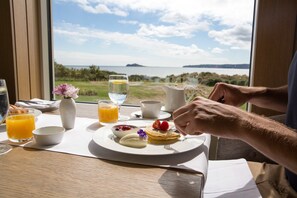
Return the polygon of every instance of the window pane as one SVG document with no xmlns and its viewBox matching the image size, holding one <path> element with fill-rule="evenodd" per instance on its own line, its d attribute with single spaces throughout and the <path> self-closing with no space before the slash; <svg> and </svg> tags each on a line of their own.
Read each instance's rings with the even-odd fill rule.
<svg viewBox="0 0 297 198">
<path fill-rule="evenodd" d="M 141 99 L 155 99 L 164 101 L 165 93 L 163 89 L 163 85 L 172 85 L 186 88 L 187 101 L 198 95 L 207 97 L 216 82 L 224 82 L 248 86 L 254 5 L 254 1 L 240 0 L 213 1 L 191 0 L 182 1 L 178 0 L 164 0 L 160 1 L 138 0 L 87 0 L 83 1 L 69 0 L 52 0 L 52 7 L 55 72 L 55 84 L 69 83 L 81 89 L 77 101 L 89 101 L 94 102 L 100 99 L 108 99 L 108 75 L 113 74 L 127 74 L 129 78 L 129 91 L 125 104 L 138 104 Z"/>
</svg>

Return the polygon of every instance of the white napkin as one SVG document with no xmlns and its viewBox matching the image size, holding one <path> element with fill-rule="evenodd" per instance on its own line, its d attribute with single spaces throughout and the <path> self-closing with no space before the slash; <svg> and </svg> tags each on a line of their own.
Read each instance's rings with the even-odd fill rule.
<svg viewBox="0 0 297 198">
<path fill-rule="evenodd" d="M 33 98 L 33 99 L 26 101 L 19 101 L 14 104 L 17 106 L 18 106 L 26 108 L 32 108 L 37 109 L 43 112 L 46 112 L 53 111 L 59 108 L 60 101 L 52 101 L 44 100 L 36 98 Z"/>
<path fill-rule="evenodd" d="M 238 159 L 234 160 L 227 160 L 209 161 L 208 172 L 208 178 L 205 185 L 204 192 L 204 198 L 213 198 L 217 197 L 224 198 L 251 198 L 249 197 L 256 198 L 260 198 L 261 196 L 256 185 L 246 160 L 244 159 Z"/>
</svg>

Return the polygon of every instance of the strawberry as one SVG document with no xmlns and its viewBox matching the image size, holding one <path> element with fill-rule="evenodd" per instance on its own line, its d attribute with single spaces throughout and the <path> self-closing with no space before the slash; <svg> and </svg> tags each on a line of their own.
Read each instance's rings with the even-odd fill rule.
<svg viewBox="0 0 297 198">
<path fill-rule="evenodd" d="M 159 121 L 161 120 L 155 120 L 152 126 L 153 128 L 158 130 L 159 129 L 160 129 L 161 122 Z"/>
<path fill-rule="evenodd" d="M 167 131 L 169 128 L 169 123 L 167 121 L 163 121 L 160 126 L 159 129 L 163 131 Z"/>
</svg>

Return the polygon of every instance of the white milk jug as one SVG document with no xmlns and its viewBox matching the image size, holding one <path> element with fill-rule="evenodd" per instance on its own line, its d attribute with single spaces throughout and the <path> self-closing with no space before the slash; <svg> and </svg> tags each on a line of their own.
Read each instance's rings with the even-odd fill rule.
<svg viewBox="0 0 297 198">
<path fill-rule="evenodd" d="M 165 106 L 165 111 L 170 112 L 172 112 L 180 107 L 185 105 L 186 103 L 185 99 L 184 88 L 179 88 L 174 86 L 170 86 L 165 85 L 163 88 L 166 93 Z"/>
</svg>

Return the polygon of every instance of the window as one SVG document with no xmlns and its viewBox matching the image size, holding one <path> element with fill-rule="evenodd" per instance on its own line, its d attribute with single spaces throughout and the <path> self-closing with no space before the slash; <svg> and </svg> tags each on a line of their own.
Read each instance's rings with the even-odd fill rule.
<svg viewBox="0 0 297 198">
<path fill-rule="evenodd" d="M 95 102 L 99 99 L 108 99 L 108 89 L 107 82 L 109 74 L 124 73 L 129 76 L 129 93 L 125 104 L 138 104 L 141 99 L 156 99 L 164 101 L 165 93 L 162 88 L 166 84 L 186 87 L 187 99 L 190 100 L 197 95 L 207 96 L 215 83 L 220 81 L 242 85 L 248 85 L 254 8 L 254 1 L 241 0 L 237 1 L 214 1 L 190 0 L 186 1 L 170 0 L 159 1 L 137 0 L 89 0 L 84 1 L 72 0 L 52 0 L 52 17 L 53 49 L 55 80 L 55 84 L 67 82 L 80 88 L 79 101 Z"/>
</svg>

